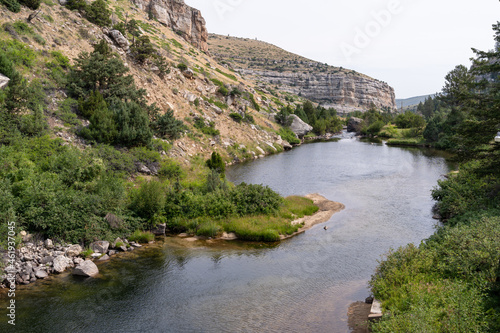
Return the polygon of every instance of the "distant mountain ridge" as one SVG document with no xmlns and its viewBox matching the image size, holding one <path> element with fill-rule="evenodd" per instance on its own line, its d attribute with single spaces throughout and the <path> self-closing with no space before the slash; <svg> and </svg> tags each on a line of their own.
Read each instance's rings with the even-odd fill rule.
<svg viewBox="0 0 500 333">
<path fill-rule="evenodd" d="M 343 113 L 359 110 L 364 112 L 373 106 L 387 111 L 396 109 L 394 89 L 386 83 L 355 71 L 338 67 L 331 66 L 299 56 L 268 43 L 252 39 L 209 34 L 209 52 L 222 63 L 225 63 L 244 75 L 249 76 L 260 82 L 263 89 L 284 91 L 301 96 L 321 104 L 326 107 L 333 107 Z"/>
<path fill-rule="evenodd" d="M 434 98 L 437 94 L 428 94 L 430 95 L 425 95 L 407 98 L 405 99 L 396 99 L 396 103 L 398 108 L 402 108 L 400 107 L 403 106 L 403 108 L 417 105 L 421 102 L 425 102 L 426 99 L 430 97 Z"/>
</svg>

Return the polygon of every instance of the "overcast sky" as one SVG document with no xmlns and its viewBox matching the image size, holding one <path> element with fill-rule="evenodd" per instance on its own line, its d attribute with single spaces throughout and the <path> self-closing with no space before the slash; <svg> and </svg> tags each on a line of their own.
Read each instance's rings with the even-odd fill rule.
<svg viewBox="0 0 500 333">
<path fill-rule="evenodd" d="M 312 0 L 305 1 L 291 0 L 184 0 L 187 4 L 200 9 L 207 22 L 208 32 L 240 37 L 257 38 L 308 58 L 332 65 L 352 69 L 389 83 L 395 89 L 397 98 L 405 98 L 439 92 L 444 84 L 444 76 L 458 64 L 470 65 L 471 47 L 485 51 L 494 47 L 492 25 L 500 20 L 500 2 L 496 0 Z"/>
</svg>

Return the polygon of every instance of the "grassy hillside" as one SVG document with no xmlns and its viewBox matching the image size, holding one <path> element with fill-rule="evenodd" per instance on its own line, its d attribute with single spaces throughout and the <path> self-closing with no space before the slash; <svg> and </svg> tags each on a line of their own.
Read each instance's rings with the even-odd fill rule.
<svg viewBox="0 0 500 333">
<path fill-rule="evenodd" d="M 340 68 L 321 63 L 289 52 L 269 43 L 249 38 L 240 38 L 213 34 L 209 34 L 209 50 L 212 55 L 220 59 L 221 63 L 225 62 L 236 68 L 260 70 L 269 70 L 281 72 L 292 72 L 297 73 L 315 71 L 323 73 L 344 73 L 365 76 L 352 70 Z"/>
</svg>

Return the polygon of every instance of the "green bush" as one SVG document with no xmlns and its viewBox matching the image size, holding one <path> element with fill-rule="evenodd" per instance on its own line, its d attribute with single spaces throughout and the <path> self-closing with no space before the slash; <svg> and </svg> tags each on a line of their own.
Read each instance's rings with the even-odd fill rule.
<svg viewBox="0 0 500 333">
<path fill-rule="evenodd" d="M 184 131 L 185 131 L 186 127 L 182 121 L 175 118 L 172 110 L 168 109 L 167 112 L 162 115 L 155 117 L 152 122 L 151 126 L 155 134 L 160 138 L 179 139 Z"/>
<path fill-rule="evenodd" d="M 177 66 L 178 69 L 182 71 L 184 71 L 188 69 L 188 66 L 187 65 L 183 63 L 179 63 Z"/>
<path fill-rule="evenodd" d="M 229 116 L 235 121 L 239 123 L 243 120 L 243 117 L 238 113 L 230 113 Z"/>
<path fill-rule="evenodd" d="M 111 12 L 108 6 L 104 0 L 96 0 L 85 8 L 86 18 L 91 22 L 101 27 L 110 26 L 112 22 L 110 16 L 111 16 Z"/>
<path fill-rule="evenodd" d="M 16 0 L 1 0 L 1 3 L 7 7 L 7 9 L 11 11 L 12 12 L 16 13 L 20 12 L 21 7 L 18 1 Z"/>
<path fill-rule="evenodd" d="M 221 156 L 217 152 L 213 152 L 211 156 L 211 158 L 206 161 L 206 165 L 209 169 L 214 170 L 218 173 L 222 175 L 224 175 L 225 171 L 225 164 Z"/>
<path fill-rule="evenodd" d="M 149 181 L 142 184 L 139 189 L 137 189 L 131 192 L 131 200 L 130 209 L 135 212 L 138 216 L 151 221 L 155 215 L 162 215 L 165 204 L 165 190 L 163 186 L 160 182 L 156 181 Z"/>
<path fill-rule="evenodd" d="M 241 216 L 247 215 L 268 214 L 273 214 L 277 212 L 283 202 L 283 198 L 267 186 L 247 184 L 242 183 L 231 190 L 230 194 L 231 200 L 236 207 L 237 213 Z"/>
<path fill-rule="evenodd" d="M 288 128 L 281 128 L 278 132 L 282 139 L 289 142 L 291 144 L 299 144 L 302 142 L 296 137 L 295 133 Z"/>
<path fill-rule="evenodd" d="M 218 93 L 224 96 L 229 96 L 229 90 L 224 86 L 222 86 L 218 88 Z"/>
</svg>

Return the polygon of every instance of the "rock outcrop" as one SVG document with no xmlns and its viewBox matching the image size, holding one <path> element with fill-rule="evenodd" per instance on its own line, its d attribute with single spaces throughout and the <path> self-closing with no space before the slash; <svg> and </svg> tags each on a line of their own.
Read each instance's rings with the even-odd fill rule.
<svg viewBox="0 0 500 333">
<path fill-rule="evenodd" d="M 353 117 L 351 117 L 348 122 L 347 127 L 347 132 L 359 132 L 361 129 L 363 121 L 364 120 L 359 118 Z"/>
<path fill-rule="evenodd" d="M 208 34 L 205 20 L 202 16 L 200 11 L 185 4 L 183 0 L 133 0 L 134 3 L 142 10 L 151 15 L 161 23 L 171 28 L 178 33 L 185 39 L 196 47 L 205 52 L 208 52 Z"/>
<path fill-rule="evenodd" d="M 358 110 L 365 111 L 374 106 L 381 109 L 396 109 L 395 94 L 394 89 L 386 83 L 363 75 L 355 74 L 350 74 L 342 72 L 336 73 L 325 73 L 315 72 L 303 73 L 283 72 L 264 70 L 239 69 L 240 73 L 256 77 L 265 82 L 279 86 L 281 90 L 302 96 L 318 103 L 325 107 L 333 107 L 339 112 L 343 113 Z"/>
<path fill-rule="evenodd" d="M 293 114 L 289 116 L 292 118 L 292 124 L 291 122 L 290 128 L 297 136 L 301 138 L 313 130 L 313 127 L 303 121 L 297 116 Z"/>
</svg>

